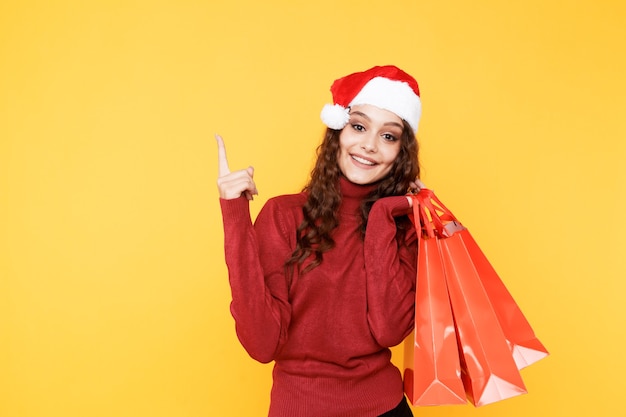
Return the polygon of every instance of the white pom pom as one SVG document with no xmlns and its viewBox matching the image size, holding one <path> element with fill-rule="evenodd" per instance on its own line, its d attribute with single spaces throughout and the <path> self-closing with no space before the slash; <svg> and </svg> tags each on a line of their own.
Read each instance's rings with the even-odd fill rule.
<svg viewBox="0 0 626 417">
<path fill-rule="evenodd" d="M 332 129 L 337 130 L 343 129 L 344 126 L 348 123 L 349 119 L 349 113 L 348 109 L 338 104 L 333 105 L 327 104 L 323 107 L 321 113 L 321 118 L 325 125 Z"/>
</svg>

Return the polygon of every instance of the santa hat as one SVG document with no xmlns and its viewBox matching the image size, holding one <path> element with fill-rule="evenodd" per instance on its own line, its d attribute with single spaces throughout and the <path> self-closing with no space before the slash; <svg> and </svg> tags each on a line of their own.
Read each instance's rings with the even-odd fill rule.
<svg viewBox="0 0 626 417">
<path fill-rule="evenodd" d="M 351 74 L 336 80 L 331 87 L 334 105 L 326 104 L 321 113 L 321 118 L 325 125 L 332 129 L 340 130 L 349 122 L 349 106 L 361 104 L 369 104 L 392 112 L 408 123 L 416 134 L 422 110 L 418 83 L 414 78 L 397 67 L 389 65 L 390 66 L 377 66 L 364 71 Z"/>
</svg>

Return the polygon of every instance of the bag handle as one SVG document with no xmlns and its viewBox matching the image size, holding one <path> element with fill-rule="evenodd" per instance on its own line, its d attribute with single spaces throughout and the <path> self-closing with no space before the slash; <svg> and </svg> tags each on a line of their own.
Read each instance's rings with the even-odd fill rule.
<svg viewBox="0 0 626 417">
<path fill-rule="evenodd" d="M 459 226 L 460 224 L 452 212 L 437 198 L 432 190 L 424 188 L 414 195 L 414 202 L 418 203 L 419 218 L 428 238 L 437 236 L 442 238 L 451 236 L 451 233 L 447 230 L 446 225 L 453 222 L 455 226 Z M 415 203 L 414 205 L 414 214 L 415 212 Z"/>
<path fill-rule="evenodd" d="M 424 237 L 431 238 L 435 238 L 435 232 L 433 226 L 431 222 L 424 219 L 428 219 L 423 204 L 418 197 L 418 194 L 408 194 L 406 195 L 412 199 L 412 216 L 409 216 L 411 219 L 417 232 L 418 238 L 423 239 Z"/>
</svg>

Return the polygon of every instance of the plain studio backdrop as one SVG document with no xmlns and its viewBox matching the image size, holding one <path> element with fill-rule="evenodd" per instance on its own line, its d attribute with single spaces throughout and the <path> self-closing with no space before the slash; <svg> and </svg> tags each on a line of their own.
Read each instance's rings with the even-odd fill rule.
<svg viewBox="0 0 626 417">
<path fill-rule="evenodd" d="M 623 412 L 626 337 L 625 263 L 626 101 L 626 7 L 622 1 L 338 1 L 37 1 L 0 3 L 0 417 L 137 417 L 264 416 L 268 408 L 271 366 L 253 362 L 238 343 L 229 311 L 230 291 L 223 256 L 223 239 L 216 184 L 217 160 L 214 132 L 225 136 L 232 169 L 254 165 L 260 194 L 251 205 L 254 216 L 272 195 L 297 192 L 304 185 L 324 130 L 318 112 L 331 98 L 328 88 L 335 78 L 376 65 L 396 64 L 415 76 L 421 85 L 424 112 L 418 137 L 422 146 L 423 179 L 471 231 L 552 355 L 522 371 L 529 394 L 477 409 L 470 405 L 416 409 L 416 416 L 613 416 Z M 395 348 L 393 361 L 402 364 L 402 348 Z"/>
</svg>

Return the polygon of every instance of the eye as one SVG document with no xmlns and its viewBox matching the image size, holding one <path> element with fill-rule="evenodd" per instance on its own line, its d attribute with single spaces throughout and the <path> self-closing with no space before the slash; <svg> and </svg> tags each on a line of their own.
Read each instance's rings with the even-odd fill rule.
<svg viewBox="0 0 626 417">
<path fill-rule="evenodd" d="M 352 124 L 353 129 L 358 131 L 361 132 L 365 130 L 364 126 L 363 126 L 359 124 Z"/>
<path fill-rule="evenodd" d="M 389 133 L 386 133 L 382 135 L 385 140 L 388 141 L 394 142 L 397 141 L 397 137 Z"/>
</svg>

